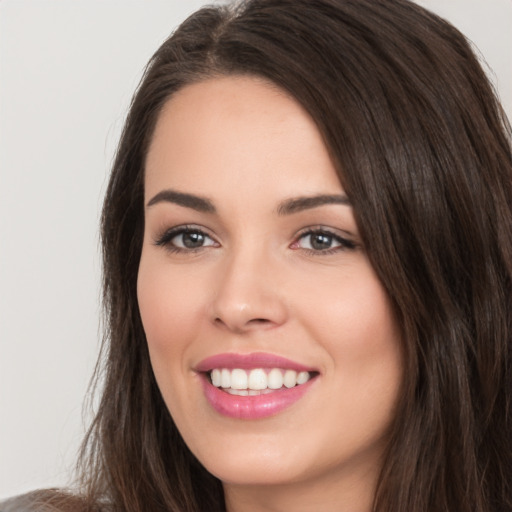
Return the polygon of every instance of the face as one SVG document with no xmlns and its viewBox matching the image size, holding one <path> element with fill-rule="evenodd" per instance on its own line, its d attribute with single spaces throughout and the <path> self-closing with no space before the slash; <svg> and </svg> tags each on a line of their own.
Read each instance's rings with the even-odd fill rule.
<svg viewBox="0 0 512 512">
<path fill-rule="evenodd" d="M 348 476 L 373 474 L 378 467 L 402 379 L 399 335 L 386 294 L 367 259 L 350 206 L 316 125 L 299 104 L 276 87 L 256 78 L 225 76 L 184 87 L 168 101 L 159 118 L 146 161 L 145 194 L 145 233 L 138 278 L 138 299 L 154 373 L 167 407 L 188 446 L 206 468 L 228 486 L 303 483 Z"/>
</svg>

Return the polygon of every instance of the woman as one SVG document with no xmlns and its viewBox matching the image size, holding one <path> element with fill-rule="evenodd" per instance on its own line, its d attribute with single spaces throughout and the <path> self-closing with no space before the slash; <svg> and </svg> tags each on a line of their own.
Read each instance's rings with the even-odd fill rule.
<svg viewBox="0 0 512 512">
<path fill-rule="evenodd" d="M 464 38 L 452 26 L 408 1 L 342 0 L 253 0 L 232 8 L 205 8 L 188 19 L 154 55 L 132 104 L 117 154 L 103 212 L 104 298 L 107 315 L 102 400 L 82 452 L 83 500 L 56 494 L 39 498 L 63 510 L 65 506 L 122 511 L 252 511 L 263 510 L 416 512 L 437 511 L 512 511 L 511 374 L 512 173 L 509 126 L 479 65 Z"/>
</svg>

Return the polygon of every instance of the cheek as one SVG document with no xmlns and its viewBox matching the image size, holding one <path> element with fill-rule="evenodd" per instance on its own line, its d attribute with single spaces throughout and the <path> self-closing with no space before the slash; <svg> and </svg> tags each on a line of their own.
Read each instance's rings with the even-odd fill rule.
<svg viewBox="0 0 512 512">
<path fill-rule="evenodd" d="M 335 280 L 329 275 L 323 281 L 316 279 L 310 285 L 310 291 L 301 295 L 308 298 L 304 303 L 304 308 L 311 320 L 317 319 L 316 326 L 323 337 L 332 338 L 333 332 L 341 340 L 360 340 L 359 344 L 364 345 L 362 340 L 378 345 L 381 339 L 395 338 L 396 334 L 394 315 L 388 298 L 383 287 L 368 263 L 364 262 L 345 269 Z"/>
<path fill-rule="evenodd" d="M 368 263 L 349 268 L 339 283 L 326 280 L 321 288 L 324 293 L 318 293 L 318 282 L 316 282 L 317 292 L 314 296 L 315 300 L 305 302 L 303 306 L 304 318 L 311 336 L 319 342 L 330 356 L 331 362 L 336 370 L 333 374 L 346 390 L 349 386 L 356 394 L 370 388 L 373 382 L 388 389 L 395 389 L 400 382 L 402 370 L 401 335 L 387 294 Z"/>
<path fill-rule="evenodd" d="M 201 287 L 188 276 L 185 282 L 184 272 L 176 272 L 158 258 L 147 256 L 143 253 L 140 264 L 137 285 L 138 302 L 143 325 L 152 359 L 157 355 L 174 354 L 183 349 L 192 338 L 197 321 L 198 312 L 201 308 Z"/>
<path fill-rule="evenodd" d="M 375 444 L 383 441 L 394 416 L 403 376 L 403 361 L 400 332 L 395 320 L 389 300 L 382 286 L 373 273 L 369 273 L 366 280 L 360 279 L 357 286 L 349 287 L 342 293 L 331 293 L 331 306 L 323 309 L 321 333 L 318 337 L 331 357 L 332 371 L 329 375 L 329 388 L 332 392 L 333 415 L 338 418 L 336 424 L 343 423 L 345 436 L 352 441 L 353 445 Z"/>
<path fill-rule="evenodd" d="M 185 280 L 185 273 L 169 266 L 164 258 L 151 254 L 145 255 L 143 250 L 137 282 L 137 293 L 140 313 L 146 337 L 152 369 L 164 400 L 175 421 L 179 421 L 188 402 L 192 400 L 191 391 L 185 384 L 185 377 L 188 373 L 186 362 L 189 351 L 198 335 L 199 324 L 198 315 L 201 308 L 201 287 L 189 274 Z"/>
</svg>

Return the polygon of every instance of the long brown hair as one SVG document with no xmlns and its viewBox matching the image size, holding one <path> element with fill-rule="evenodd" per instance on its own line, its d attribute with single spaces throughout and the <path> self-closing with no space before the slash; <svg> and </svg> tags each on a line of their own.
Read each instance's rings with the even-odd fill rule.
<svg viewBox="0 0 512 512">
<path fill-rule="evenodd" d="M 104 391 L 81 455 L 86 495 L 91 502 L 119 512 L 223 511 L 222 484 L 203 468 L 184 444 L 163 401 L 153 375 L 137 304 L 136 283 L 144 226 L 143 197 L 145 156 L 161 106 L 180 88 L 211 76 L 250 74 L 263 77 L 289 92 L 305 107 L 318 126 L 350 200 L 371 261 L 391 299 L 402 329 L 406 362 L 403 389 L 375 497 L 375 512 L 499 512 L 512 510 L 512 324 L 512 175 L 510 128 L 496 97 L 466 39 L 450 24 L 407 0 L 250 0 L 233 7 L 203 8 L 186 20 L 153 56 L 131 105 L 105 199 L 102 220 L 104 275 L 105 336 L 102 361 L 97 377 Z"/>
</svg>

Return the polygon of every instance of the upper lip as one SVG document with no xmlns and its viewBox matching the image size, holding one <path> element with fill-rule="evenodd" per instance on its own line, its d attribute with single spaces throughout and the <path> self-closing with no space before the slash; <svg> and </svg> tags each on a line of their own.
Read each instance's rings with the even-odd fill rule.
<svg viewBox="0 0 512 512">
<path fill-rule="evenodd" d="M 293 369 L 291 370 L 312 372 L 317 371 L 316 369 L 296 362 L 281 356 L 273 354 L 258 352 L 246 354 L 230 353 L 224 353 L 215 355 L 208 357 L 201 361 L 195 366 L 195 370 L 199 372 L 207 372 L 217 368 L 236 369 L 272 368 Z"/>
</svg>

